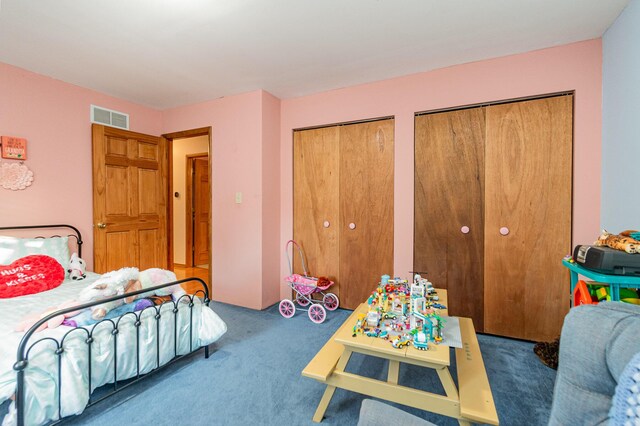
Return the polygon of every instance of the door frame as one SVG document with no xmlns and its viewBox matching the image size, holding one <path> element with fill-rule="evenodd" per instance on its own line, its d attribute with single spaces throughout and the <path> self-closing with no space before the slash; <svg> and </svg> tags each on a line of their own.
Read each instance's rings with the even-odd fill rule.
<svg viewBox="0 0 640 426">
<path fill-rule="evenodd" d="M 212 273 L 213 269 L 212 260 L 213 247 L 212 240 L 212 221 L 213 207 L 212 203 L 213 199 L 212 194 L 213 187 L 212 172 L 212 128 L 210 126 L 182 131 L 167 133 L 162 135 L 168 142 L 167 150 L 169 159 L 168 164 L 168 194 L 170 202 L 168 202 L 167 228 L 168 254 L 167 252 L 168 265 L 172 270 L 174 267 L 174 263 L 173 212 L 173 139 L 178 139 L 201 136 L 208 136 L 209 174 L 210 191 L 209 198 L 210 207 L 209 224 L 209 231 L 208 233 L 210 241 L 208 283 L 210 294 L 212 290 Z"/>
<path fill-rule="evenodd" d="M 192 213 L 195 209 L 195 205 L 193 197 L 193 183 L 195 159 L 200 158 L 206 158 L 209 165 L 209 170 L 211 169 L 209 159 L 209 154 L 207 153 L 186 154 L 186 161 L 187 165 L 185 170 L 186 174 L 185 196 L 186 200 L 185 207 L 186 211 L 185 220 L 186 224 L 185 265 L 187 267 L 194 267 L 193 256 L 194 258 L 193 247 L 194 243 L 193 232 L 193 228 L 194 218 Z M 211 183 L 209 180 L 209 194 L 211 194 Z M 211 251 L 211 245 L 209 245 L 209 252 Z M 211 257 L 209 253 L 209 260 L 211 262 Z M 209 219 L 211 219 L 211 210 L 210 212 Z M 209 234 L 209 241 L 211 238 Z"/>
</svg>

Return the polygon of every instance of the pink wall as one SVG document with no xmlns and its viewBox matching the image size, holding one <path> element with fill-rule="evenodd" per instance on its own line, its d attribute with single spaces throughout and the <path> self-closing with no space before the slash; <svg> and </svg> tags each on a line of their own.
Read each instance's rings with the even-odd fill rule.
<svg viewBox="0 0 640 426">
<path fill-rule="evenodd" d="M 28 139 L 28 159 L 25 163 L 34 173 L 34 182 L 28 189 L 20 191 L 11 191 L 0 188 L 0 201 L 1 205 L 0 222 L 1 226 L 66 223 L 79 227 L 85 241 L 83 256 L 91 268 L 93 264 L 92 171 L 90 110 L 91 103 L 130 114 L 131 130 L 139 132 L 158 135 L 161 129 L 161 112 L 40 75 L 0 62 L 0 135 L 16 136 Z"/>
<path fill-rule="evenodd" d="M 262 182 L 263 186 L 262 225 L 263 230 L 262 249 L 262 266 L 263 270 L 262 281 L 262 307 L 268 307 L 280 299 L 280 281 L 281 281 L 279 264 L 281 255 L 284 249 L 280 244 L 280 185 L 280 120 L 281 100 L 266 92 L 262 92 L 262 106 L 263 110 L 262 131 L 263 136 L 262 145 Z"/>
<path fill-rule="evenodd" d="M 395 258 L 393 275 L 405 276 L 412 269 L 413 247 L 413 209 L 406 206 L 413 206 L 414 112 L 570 90 L 575 90 L 574 135 L 574 184 L 573 241 L 577 243 L 591 242 L 597 234 L 600 220 L 602 55 L 600 39 L 527 53 L 471 63 L 343 89 L 282 101 L 281 120 L 281 247 L 292 235 L 292 130 L 297 128 L 384 116 L 395 116 L 395 229 L 394 244 Z M 289 271 L 283 254 L 281 258 L 281 276 L 285 276 Z M 281 285 L 281 294 L 284 298 L 288 293 L 286 286 Z"/>
<path fill-rule="evenodd" d="M 395 249 L 394 275 L 406 275 L 412 265 L 413 211 L 405 206 L 413 205 L 413 116 L 419 111 L 575 89 L 574 168 L 574 243 L 589 242 L 597 234 L 600 220 L 601 134 L 601 40 L 594 40 L 554 48 L 473 63 L 282 101 L 261 90 L 160 112 L 0 63 L 0 134 L 24 137 L 29 140 L 29 165 L 36 175 L 34 185 L 25 191 L 14 192 L 0 189 L 1 225 L 64 222 L 76 224 L 86 237 L 86 260 L 92 260 L 91 149 L 89 105 L 94 104 L 131 114 L 131 130 L 151 134 L 158 134 L 208 126 L 213 128 L 212 166 L 213 178 L 213 299 L 258 309 L 268 306 L 288 294 L 280 279 L 288 273 L 283 246 L 292 235 L 292 130 L 296 128 L 391 115 L 395 116 Z M 235 192 L 243 192 L 243 203 L 235 204 Z"/>
<path fill-rule="evenodd" d="M 202 103 L 167 110 L 163 112 L 163 133 L 175 132 L 208 126 L 212 126 L 212 150 L 211 154 L 213 202 L 212 211 L 212 249 L 213 299 L 257 309 L 262 308 L 262 202 L 262 123 L 263 91 L 255 91 L 250 93 L 222 98 Z M 235 192 L 242 192 L 242 204 L 235 204 Z"/>
</svg>

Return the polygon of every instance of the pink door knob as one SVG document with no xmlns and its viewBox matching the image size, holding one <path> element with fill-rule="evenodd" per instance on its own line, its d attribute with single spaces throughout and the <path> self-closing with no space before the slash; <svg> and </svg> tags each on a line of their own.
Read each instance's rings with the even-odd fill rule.
<svg viewBox="0 0 640 426">
<path fill-rule="evenodd" d="M 470 232 L 470 228 L 467 226 L 462 226 L 460 230 L 463 234 L 468 234 Z"/>
<path fill-rule="evenodd" d="M 356 228 L 356 224 L 355 223 L 351 223 L 348 225 L 349 229 L 354 230 Z"/>
<path fill-rule="evenodd" d="M 509 230 L 507 227 L 501 227 L 500 230 L 500 234 L 504 236 L 508 235 L 510 231 Z"/>
<path fill-rule="evenodd" d="M 328 228 L 330 226 L 330 222 L 328 221 L 324 221 L 323 224 L 324 228 Z"/>
</svg>

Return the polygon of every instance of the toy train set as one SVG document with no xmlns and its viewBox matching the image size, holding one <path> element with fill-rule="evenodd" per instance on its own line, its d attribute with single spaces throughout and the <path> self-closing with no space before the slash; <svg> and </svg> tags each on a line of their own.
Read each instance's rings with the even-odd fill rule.
<svg viewBox="0 0 640 426">
<path fill-rule="evenodd" d="M 397 278 L 392 279 L 387 275 L 381 276 L 381 281 L 376 289 L 367 300 L 368 310 L 366 314 L 360 314 L 353 328 L 353 337 L 362 334 L 371 337 L 382 338 L 391 342 L 393 348 L 402 348 L 410 344 L 418 350 L 427 350 L 429 341 L 437 344 L 442 341 L 442 330 L 444 321 L 439 314 L 438 309 L 446 309 L 446 307 L 438 303 L 439 299 L 431 282 L 417 274 L 410 286 L 408 280 Z"/>
</svg>

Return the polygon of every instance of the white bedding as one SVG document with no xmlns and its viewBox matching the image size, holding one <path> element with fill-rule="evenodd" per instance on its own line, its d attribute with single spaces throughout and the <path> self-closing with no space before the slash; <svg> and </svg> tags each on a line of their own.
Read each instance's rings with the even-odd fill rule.
<svg viewBox="0 0 640 426">
<path fill-rule="evenodd" d="M 0 404 L 13 395 L 16 388 L 16 373 L 13 369 L 19 342 L 24 333 L 13 332 L 18 323 L 31 314 L 36 314 L 75 298 L 81 289 L 98 278 L 98 274 L 88 273 L 86 280 L 78 281 L 67 280 L 57 288 L 41 293 L 9 299 L 0 299 Z M 137 373 L 136 358 L 135 319 L 132 314 L 125 314 L 120 322 L 116 337 L 111 333 L 113 326 L 108 322 L 97 325 L 93 335 L 92 352 L 91 391 L 114 380 L 114 339 L 117 339 L 117 380 L 134 377 Z M 26 410 L 25 421 L 27 425 L 41 424 L 58 418 L 58 405 L 57 386 L 58 376 L 57 359 L 53 342 L 44 342 L 34 346 L 29 355 L 29 364 L 25 371 L 26 392 L 25 396 Z M 61 417 L 82 413 L 89 399 L 88 382 L 88 346 L 85 342 L 88 334 L 79 328 L 66 337 L 61 357 L 62 371 Z M 226 324 L 196 297 L 193 308 L 193 349 L 213 343 L 226 332 Z M 157 354 L 155 309 L 149 308 L 144 311 L 141 318 L 140 335 L 140 375 L 148 372 L 157 367 Z M 160 366 L 174 358 L 174 324 L 173 303 L 162 305 L 160 323 Z M 189 353 L 189 327 L 190 319 L 188 303 L 179 303 L 177 355 Z M 30 342 L 46 337 L 52 337 L 59 341 L 72 327 L 61 326 L 55 329 L 47 329 L 33 335 Z M 4 419 L 3 426 L 15 423 L 15 410 L 12 402 L 10 412 Z M 94 326 L 88 326 L 83 329 L 91 330 Z"/>
</svg>

